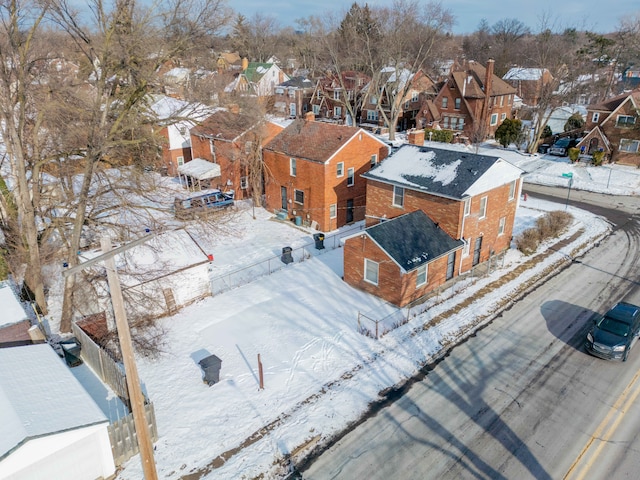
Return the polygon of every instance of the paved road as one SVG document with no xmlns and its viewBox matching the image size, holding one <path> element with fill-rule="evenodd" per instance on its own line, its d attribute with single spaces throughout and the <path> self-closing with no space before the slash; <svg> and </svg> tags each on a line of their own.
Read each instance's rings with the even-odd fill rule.
<svg viewBox="0 0 640 480">
<path fill-rule="evenodd" d="M 301 476 L 305 479 L 521 479 L 636 478 L 640 467 L 640 412 L 640 380 L 636 374 L 640 369 L 640 346 L 636 347 L 625 364 L 608 362 L 586 355 L 582 345 L 593 315 L 622 298 L 640 304 L 640 276 L 636 266 L 640 245 L 640 232 L 636 214 L 640 206 L 638 199 L 572 192 L 570 203 L 591 202 L 589 209 L 608 217 L 615 226 L 614 233 L 582 258 L 537 289 L 467 341 L 458 346 L 402 397 L 364 422 L 303 468 Z M 543 195 L 540 191 L 527 188 L 530 195 Z M 554 189 L 544 191 L 544 195 L 554 195 Z"/>
</svg>

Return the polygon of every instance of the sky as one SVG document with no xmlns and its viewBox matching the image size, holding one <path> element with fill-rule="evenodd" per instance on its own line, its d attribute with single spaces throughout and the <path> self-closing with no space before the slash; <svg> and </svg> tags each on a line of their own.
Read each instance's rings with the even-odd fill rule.
<svg viewBox="0 0 640 480">
<path fill-rule="evenodd" d="M 503 298 L 509 298 L 517 287 L 553 264 L 564 261 L 575 248 L 587 248 L 610 230 L 607 221 L 567 205 L 575 220 L 565 238 L 581 230 L 583 235 L 500 288 L 483 289 L 529 259 L 512 247 L 498 270 L 475 281 L 461 280 L 427 302 L 422 312 L 414 310 L 408 322 L 376 340 L 358 333 L 359 312 L 376 319 L 398 311 L 376 297 L 352 288 L 343 282 L 343 248 L 333 248 L 332 233 L 328 231 L 324 250 L 314 249 L 313 230 L 274 220 L 272 213 L 238 202 L 238 211 L 227 231 L 210 234 L 194 232 L 205 252 L 213 251 L 212 278 L 243 268 L 268 258 L 281 268 L 270 275 L 253 275 L 249 283 L 205 299 L 159 321 L 166 331 L 166 343 L 159 359 L 136 358 L 143 387 L 154 404 L 160 437 L 153 451 L 160 479 L 177 480 L 189 473 L 203 473 L 202 480 L 247 478 L 282 479 L 285 471 L 278 462 L 302 445 L 304 452 L 334 435 L 363 414 L 379 392 L 414 374 L 423 364 L 436 358 L 472 323 L 487 321 Z M 482 148 L 478 153 L 499 156 L 523 169 L 527 182 L 567 187 L 567 178 L 561 174 L 573 172 L 574 188 L 625 195 L 640 194 L 640 175 L 634 167 L 591 167 L 586 164 L 570 164 L 567 158 L 525 153 L 493 147 Z M 72 369 L 111 420 L 123 415 L 112 394 L 95 380 L 87 364 Z M 520 199 L 513 234 L 535 225 L 536 218 L 550 210 L 565 209 L 564 203 L 550 203 L 531 197 Z M 205 385 L 197 361 L 213 353 L 223 361 L 218 384 Z M 138 456 L 125 463 L 116 480 L 139 480 L 143 476 Z M 291 246 L 296 254 L 306 245 L 304 260 L 284 266 L 278 257 L 283 246 Z M 466 298 L 474 298 L 469 306 L 452 315 L 446 313 Z M 49 321 L 54 330 L 60 309 L 53 300 Z M 434 327 L 423 331 L 422 325 L 440 314 L 445 318 Z M 264 368 L 264 390 L 259 390 L 258 353 Z M 452 149 L 475 152 L 473 147 L 450 145 Z M 224 465 L 214 460 L 230 451 Z M 540 246 L 540 252 L 545 252 L 550 243 Z M 407 141 L 404 135 L 399 135 L 397 142 Z M 426 142 L 436 148 L 443 145 Z M 55 285 L 49 293 L 55 297 Z"/>
<path fill-rule="evenodd" d="M 509 0 L 448 0 L 442 5 L 451 11 L 455 18 L 453 33 L 459 34 L 470 33 L 476 30 L 480 20 L 484 18 L 492 25 L 499 20 L 507 18 L 516 18 L 535 31 L 542 14 L 546 13 L 551 18 L 555 31 L 569 27 L 605 33 L 615 30 L 621 17 L 640 13 L 640 4 L 635 0 L 617 0 L 613 1 L 591 0 L 540 0 L 524 2 Z M 243 0 L 243 2 L 228 2 L 233 9 L 249 18 L 257 13 L 266 16 L 272 16 L 283 26 L 296 26 L 295 19 L 319 16 L 331 11 L 335 15 L 346 12 L 353 2 L 352 0 L 327 0 L 320 2 L 313 0 L 274 0 L 269 2 L 258 0 Z M 367 3 L 372 6 L 392 6 L 392 0 L 371 0 L 357 2 L 361 5 Z"/>
</svg>

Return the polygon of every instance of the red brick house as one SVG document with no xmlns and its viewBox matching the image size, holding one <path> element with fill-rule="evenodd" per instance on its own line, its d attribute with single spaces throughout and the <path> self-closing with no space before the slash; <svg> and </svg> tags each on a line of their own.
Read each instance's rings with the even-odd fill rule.
<svg viewBox="0 0 640 480">
<path fill-rule="evenodd" d="M 349 117 L 349 113 L 346 104 L 349 104 L 356 112 L 358 116 L 359 103 L 363 88 L 370 81 L 370 77 L 358 72 L 352 71 L 344 71 L 339 76 L 334 73 L 329 74 L 318 80 L 310 101 L 312 111 L 317 120 L 349 125 L 351 126 L 355 124 L 355 119 Z"/>
<path fill-rule="evenodd" d="M 599 103 L 587 107 L 587 119 L 585 127 L 589 132 L 577 146 L 583 155 L 591 155 L 594 151 L 601 150 L 605 152 L 605 159 L 622 164 L 640 166 L 640 132 L 638 119 L 640 110 L 640 89 L 635 89 Z"/>
<path fill-rule="evenodd" d="M 503 76 L 503 80 L 516 89 L 516 95 L 522 99 L 523 103 L 529 106 L 536 106 L 540 100 L 545 87 L 549 86 L 553 81 L 553 77 L 547 68 L 540 68 L 513 67 Z"/>
<path fill-rule="evenodd" d="M 434 118 L 433 112 L 426 107 L 422 112 L 426 124 L 452 130 L 461 134 L 466 137 L 477 138 L 493 137 L 498 126 L 507 118 L 512 118 L 512 107 L 516 89 L 497 76 L 493 73 L 494 61 L 489 59 L 486 68 L 474 61 L 470 61 L 462 71 L 453 71 L 442 86 L 433 102 L 439 113 L 440 118 Z"/>
<path fill-rule="evenodd" d="M 283 127 L 262 119 L 257 119 L 236 109 L 232 110 L 218 110 L 201 123 L 190 130 L 191 147 L 193 158 L 200 158 L 219 165 L 221 173 L 220 177 L 214 186 L 221 189 L 234 189 L 236 199 L 243 199 L 251 197 L 251 190 L 248 180 L 250 165 L 250 159 L 252 155 L 259 155 L 261 146 L 271 140 Z"/>
<path fill-rule="evenodd" d="M 273 211 L 281 211 L 294 218 L 298 217 L 308 225 L 316 221 L 318 230 L 330 231 L 347 224 L 364 219 L 365 212 L 366 182 L 360 176 L 388 155 L 388 145 L 360 128 L 315 121 L 311 112 L 305 120 L 296 120 L 281 132 L 263 148 L 263 158 L 266 172 L 265 179 L 266 207 Z"/>
<path fill-rule="evenodd" d="M 452 278 L 487 260 L 493 255 L 509 248 L 521 186 L 522 170 L 498 157 L 412 145 L 404 145 L 379 165 L 362 176 L 367 180 L 366 231 L 345 240 L 344 262 L 345 282 L 381 297 L 399 306 L 403 306 Z M 407 218 L 416 211 L 423 212 L 434 225 L 416 216 Z M 419 259 L 412 263 L 401 263 L 400 258 Z M 363 236 L 372 239 L 372 245 L 363 244 Z M 373 281 L 376 270 L 379 276 L 377 282 Z M 378 228 L 387 223 L 391 225 L 382 229 Z M 393 253 L 402 248 L 402 255 Z M 384 243 L 377 239 L 384 236 Z M 398 238 L 386 238 L 394 234 Z"/>
<path fill-rule="evenodd" d="M 304 77 L 298 76 L 280 84 L 275 87 L 274 109 L 278 114 L 292 118 L 303 118 L 306 113 L 311 110 L 310 102 L 315 88 L 314 82 Z"/>
</svg>

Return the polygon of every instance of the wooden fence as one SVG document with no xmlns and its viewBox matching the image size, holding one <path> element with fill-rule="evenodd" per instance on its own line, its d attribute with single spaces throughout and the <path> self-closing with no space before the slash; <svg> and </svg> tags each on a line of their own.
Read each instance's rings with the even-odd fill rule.
<svg viewBox="0 0 640 480">
<path fill-rule="evenodd" d="M 121 465 L 139 452 L 139 448 L 134 424 L 133 415 L 130 414 L 109 425 L 108 430 L 114 461 L 117 467 Z M 152 441 L 154 442 L 158 440 L 158 435 L 154 409 L 152 402 L 145 404 L 145 415 L 149 428 Z"/>
</svg>

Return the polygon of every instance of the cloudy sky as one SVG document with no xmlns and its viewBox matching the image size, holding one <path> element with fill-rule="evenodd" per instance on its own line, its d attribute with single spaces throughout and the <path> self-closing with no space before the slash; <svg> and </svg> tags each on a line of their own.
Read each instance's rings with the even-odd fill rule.
<svg viewBox="0 0 640 480">
<path fill-rule="evenodd" d="M 640 15 L 640 3 L 636 0 L 539 0 L 523 2 L 511 0 L 447 0 L 442 4 L 453 13 L 456 22 L 453 29 L 454 34 L 469 33 L 475 31 L 482 17 L 487 19 L 490 25 L 501 19 L 516 18 L 535 31 L 543 14 L 547 12 L 553 20 L 555 29 L 570 27 L 603 33 L 615 30 L 621 18 L 636 14 Z M 244 0 L 240 2 L 228 2 L 236 11 L 250 18 L 256 13 L 273 17 L 283 26 L 296 26 L 295 20 L 313 15 L 318 16 L 329 11 L 335 14 L 346 11 L 354 0 Z M 392 5 L 393 0 L 365 0 L 357 3 L 373 5 Z"/>
</svg>

